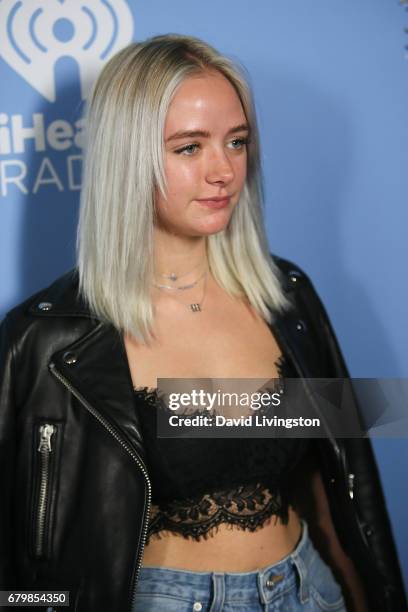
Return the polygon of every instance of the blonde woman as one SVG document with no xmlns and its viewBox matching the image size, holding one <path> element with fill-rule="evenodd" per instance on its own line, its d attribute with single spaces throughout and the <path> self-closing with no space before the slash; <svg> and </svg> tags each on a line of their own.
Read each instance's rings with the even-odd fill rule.
<svg viewBox="0 0 408 612">
<path fill-rule="evenodd" d="M 405 610 L 399 569 L 375 463 L 368 440 L 316 440 L 158 439 L 155 424 L 159 378 L 268 379 L 348 376 L 347 371 L 327 315 L 307 275 L 298 266 L 269 253 L 263 221 L 258 132 L 251 94 L 241 70 L 209 45 L 192 37 L 165 35 L 129 45 L 106 64 L 95 85 L 87 113 L 87 146 L 78 235 L 78 266 L 9 313 L 2 325 L 0 420 L 2 500 L 1 582 L 3 589 L 70 590 L 70 610 L 138 612 L 160 611 L 357 610 Z"/>
</svg>

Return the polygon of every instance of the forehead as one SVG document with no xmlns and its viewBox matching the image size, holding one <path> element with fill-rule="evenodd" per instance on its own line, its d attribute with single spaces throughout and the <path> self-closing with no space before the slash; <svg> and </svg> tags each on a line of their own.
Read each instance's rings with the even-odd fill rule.
<svg viewBox="0 0 408 612">
<path fill-rule="evenodd" d="M 245 122 L 245 114 L 240 99 L 233 85 L 221 74 L 217 72 L 206 72 L 199 75 L 190 76 L 184 80 L 178 88 L 170 104 L 166 118 L 165 131 L 166 135 L 172 130 L 181 128 L 188 129 L 198 128 L 217 129 L 224 128 L 227 132 L 229 125 Z"/>
</svg>

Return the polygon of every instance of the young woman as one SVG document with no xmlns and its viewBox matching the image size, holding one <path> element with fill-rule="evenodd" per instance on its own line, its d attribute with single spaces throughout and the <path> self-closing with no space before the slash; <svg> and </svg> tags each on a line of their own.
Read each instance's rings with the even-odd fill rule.
<svg viewBox="0 0 408 612">
<path fill-rule="evenodd" d="M 269 253 L 263 224 L 258 135 L 250 90 L 239 70 L 210 46 L 194 38 L 168 34 L 130 45 L 109 61 L 96 82 L 88 107 L 87 147 L 78 236 L 78 260 L 76 268 L 10 312 L 1 326 L 0 445 L 2 482 L 0 568 L 2 589 L 70 590 L 70 610 L 149 611 L 317 610 L 396 611 L 406 609 L 397 559 L 371 447 L 367 440 L 270 440 L 159 439 L 155 432 L 158 378 L 265 379 L 289 377 L 347 377 L 347 371 L 327 315 L 308 277 L 298 266 Z"/>
</svg>

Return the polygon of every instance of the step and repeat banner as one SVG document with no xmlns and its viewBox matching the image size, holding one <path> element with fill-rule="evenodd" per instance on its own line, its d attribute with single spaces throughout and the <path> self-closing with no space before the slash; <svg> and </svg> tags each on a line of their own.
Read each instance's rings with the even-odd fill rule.
<svg viewBox="0 0 408 612">
<path fill-rule="evenodd" d="M 193 2 L 187 0 L 136 2 L 121 0 L 0 0 L 0 319 L 6 311 L 74 266 L 75 229 L 77 221 L 84 133 L 83 111 L 91 85 L 104 63 L 123 46 L 152 35 L 173 32 L 199 36 L 245 67 L 255 94 L 261 135 L 266 197 L 266 218 L 271 250 L 299 264 L 310 275 L 328 309 L 353 377 L 403 378 L 408 376 L 407 274 L 408 180 L 408 126 L 406 118 L 408 99 L 408 14 L 406 1 L 361 0 L 338 3 L 277 0 L 236 0 Z M 408 582 L 408 527 L 406 519 L 406 492 L 400 487 L 405 478 L 408 455 L 407 439 L 373 440 L 404 573 Z"/>
</svg>

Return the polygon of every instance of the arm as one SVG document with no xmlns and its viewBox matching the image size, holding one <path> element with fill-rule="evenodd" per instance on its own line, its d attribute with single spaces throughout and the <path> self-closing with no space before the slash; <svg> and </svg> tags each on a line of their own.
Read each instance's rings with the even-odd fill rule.
<svg viewBox="0 0 408 612">
<path fill-rule="evenodd" d="M 8 334 L 8 324 L 7 319 L 0 324 L 0 489 L 1 493 L 0 512 L 0 589 L 5 590 L 13 589 L 15 581 L 13 540 L 12 533 L 12 498 L 14 471 L 14 458 L 15 454 L 13 381 L 14 377 L 14 366 L 12 350 Z"/>
<path fill-rule="evenodd" d="M 319 476 L 323 483 L 330 514 L 326 516 L 326 525 L 329 519 L 343 550 L 358 569 L 370 607 L 385 612 L 405 612 L 407 607 L 402 578 L 390 523 L 371 441 L 367 438 L 338 439 L 340 455 L 335 458 L 330 444 L 323 440 L 315 440 L 319 450 Z M 307 275 L 295 265 L 286 262 L 285 266 L 290 270 L 297 269 L 295 297 L 297 307 L 309 324 L 309 332 L 313 335 L 319 364 L 314 366 L 315 375 L 330 378 L 349 378 L 349 373 L 335 334 L 325 308 Z M 355 414 L 362 414 L 358 399 L 354 397 Z M 350 496 L 348 477 L 353 474 L 353 495 Z M 321 524 L 320 531 L 325 533 Z"/>
<path fill-rule="evenodd" d="M 344 551 L 338 539 L 330 511 L 329 505 L 321 475 L 318 467 L 316 458 L 310 453 L 308 459 L 304 465 L 296 481 L 295 496 L 295 508 L 302 517 L 307 521 L 312 542 L 322 558 L 332 570 L 335 577 L 342 589 L 348 612 L 370 612 L 364 592 L 363 586 L 355 565 L 351 559 Z"/>
</svg>

